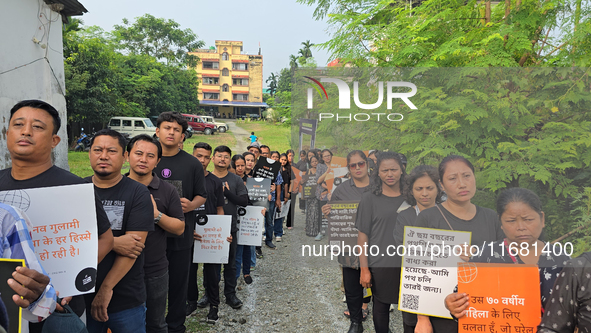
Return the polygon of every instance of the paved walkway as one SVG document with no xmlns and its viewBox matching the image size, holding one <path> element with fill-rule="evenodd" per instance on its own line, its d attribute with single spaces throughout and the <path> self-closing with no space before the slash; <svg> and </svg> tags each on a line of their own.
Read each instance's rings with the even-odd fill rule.
<svg viewBox="0 0 591 333">
<path fill-rule="evenodd" d="M 224 119 L 223 121 L 228 125 L 230 133 L 236 138 L 236 146 L 231 147 L 232 151 L 240 154 L 246 151 L 250 141 L 250 133 L 245 130 L 237 125 L 235 119 Z"/>
</svg>

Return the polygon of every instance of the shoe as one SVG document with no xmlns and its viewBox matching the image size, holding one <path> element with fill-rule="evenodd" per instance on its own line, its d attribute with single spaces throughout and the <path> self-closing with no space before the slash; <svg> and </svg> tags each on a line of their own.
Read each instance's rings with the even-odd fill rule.
<svg viewBox="0 0 591 333">
<path fill-rule="evenodd" d="M 393 312 L 396 308 L 394 304 L 390 304 L 390 306 L 389 311 L 392 312 Z"/>
<path fill-rule="evenodd" d="M 292 227 L 289 227 L 286 229 L 291 230 L 292 230 Z"/>
<path fill-rule="evenodd" d="M 316 241 L 318 241 L 322 240 L 323 236 L 320 232 L 315 238 Z"/>
<path fill-rule="evenodd" d="M 281 236 L 277 236 L 276 238 L 276 242 L 281 242 L 282 238 Z"/>
<path fill-rule="evenodd" d="M 257 247 L 255 251 L 256 253 L 256 258 L 259 259 L 263 258 L 262 248 L 261 247 Z"/>
<path fill-rule="evenodd" d="M 246 284 L 251 284 L 253 281 L 252 277 L 250 275 L 246 275 L 245 277 L 244 275 L 244 280 Z"/>
<path fill-rule="evenodd" d="M 207 315 L 206 322 L 211 324 L 215 324 L 218 320 L 219 319 L 218 314 L 218 307 L 216 306 L 210 306 L 210 309 L 208 314 Z"/>
<path fill-rule="evenodd" d="M 231 295 L 226 297 L 226 304 L 227 304 L 234 309 L 238 309 L 242 307 L 243 304 L 241 300 L 234 294 Z"/>
<path fill-rule="evenodd" d="M 264 244 L 266 244 L 266 246 L 272 249 L 274 249 L 277 247 L 270 241 L 268 241 Z"/>
<path fill-rule="evenodd" d="M 186 306 L 186 316 L 190 316 L 197 308 L 197 302 L 193 301 L 189 301 Z"/>
<path fill-rule="evenodd" d="M 351 322 L 350 329 L 349 327 L 348 333 L 359 333 L 363 332 L 363 327 L 362 323 L 358 322 Z"/>
<path fill-rule="evenodd" d="M 200 308 L 204 308 L 208 306 L 209 304 L 209 300 L 206 294 L 202 298 L 197 301 L 196 306 Z"/>
<path fill-rule="evenodd" d="M 369 308 L 365 308 L 367 309 L 362 309 L 362 321 L 366 321 L 369 316 Z"/>
</svg>

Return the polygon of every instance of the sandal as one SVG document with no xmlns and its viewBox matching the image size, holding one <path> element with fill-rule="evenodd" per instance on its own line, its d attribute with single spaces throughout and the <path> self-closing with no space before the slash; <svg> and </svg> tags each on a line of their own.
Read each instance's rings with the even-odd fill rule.
<svg viewBox="0 0 591 333">
<path fill-rule="evenodd" d="M 350 314 L 348 310 L 345 310 L 343 313 L 345 317 L 349 318 L 350 320 Z"/>
<path fill-rule="evenodd" d="M 362 321 L 364 321 L 368 318 L 369 314 L 369 308 L 365 308 L 367 309 L 362 309 Z"/>
</svg>

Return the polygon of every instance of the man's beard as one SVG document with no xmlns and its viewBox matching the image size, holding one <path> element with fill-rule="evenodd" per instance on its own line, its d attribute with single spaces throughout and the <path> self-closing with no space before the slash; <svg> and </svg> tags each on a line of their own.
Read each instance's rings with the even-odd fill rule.
<svg viewBox="0 0 591 333">
<path fill-rule="evenodd" d="M 97 170 L 94 171 L 95 175 L 96 175 L 103 178 L 110 176 L 113 172 L 101 171 L 95 171 Z"/>
<path fill-rule="evenodd" d="M 133 170 L 133 171 L 136 175 L 141 176 L 142 176 L 142 177 L 147 175 L 150 174 L 151 171 L 149 172 L 138 171 L 134 169 Z"/>
</svg>

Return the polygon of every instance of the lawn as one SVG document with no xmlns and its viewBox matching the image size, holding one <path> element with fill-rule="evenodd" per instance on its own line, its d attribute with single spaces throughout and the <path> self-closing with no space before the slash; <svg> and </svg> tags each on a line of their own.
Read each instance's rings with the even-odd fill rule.
<svg viewBox="0 0 591 333">
<path fill-rule="evenodd" d="M 276 150 L 282 153 L 286 152 L 289 149 L 291 149 L 290 142 L 291 128 L 280 124 L 275 124 L 264 122 L 237 122 L 236 125 L 244 129 L 248 132 L 254 132 L 261 144 L 269 146 L 271 150 Z"/>
</svg>

